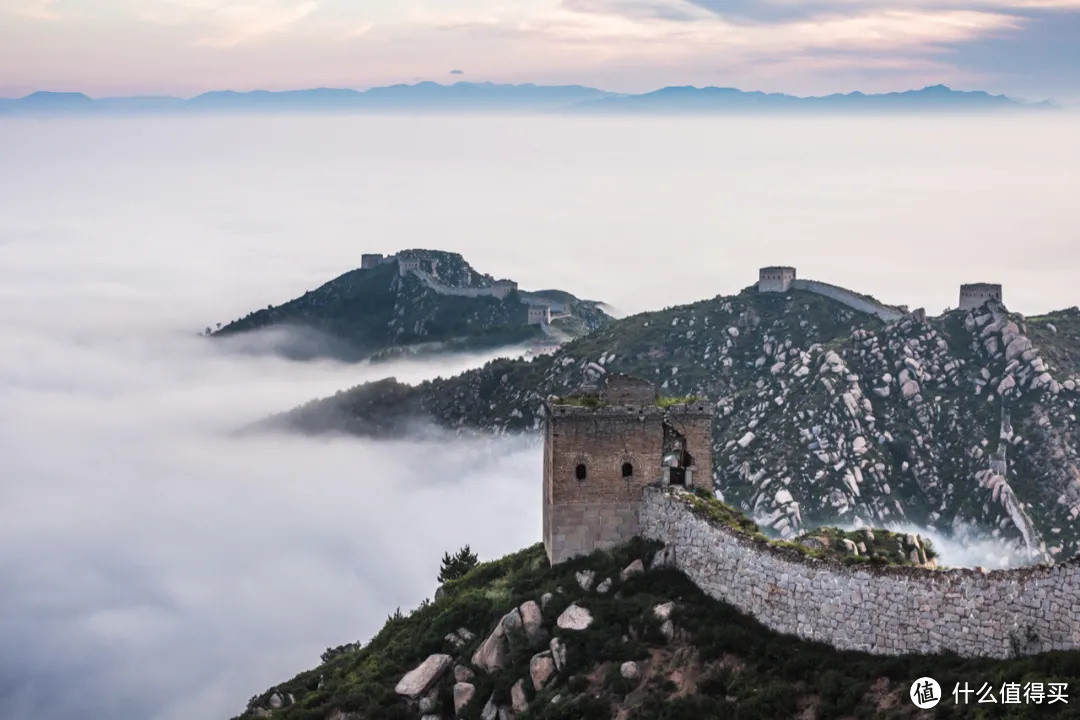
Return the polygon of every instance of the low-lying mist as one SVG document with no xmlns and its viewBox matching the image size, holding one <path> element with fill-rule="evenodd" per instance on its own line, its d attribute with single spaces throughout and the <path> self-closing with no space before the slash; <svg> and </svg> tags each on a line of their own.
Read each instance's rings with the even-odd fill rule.
<svg viewBox="0 0 1080 720">
<path fill-rule="evenodd" d="M 481 364 L 489 356 L 458 356 L 366 366 L 321 362 L 293 363 L 268 355 L 247 353 L 165 323 L 150 329 L 149 308 L 90 290 L 48 309 L 12 299 L 0 312 L 6 336 L 0 350 L 0 481 L 4 500 L 0 528 L 0 702 L 5 718 L 129 718 L 170 720 L 228 717 L 241 710 L 247 697 L 315 663 L 324 648 L 370 637 L 396 607 L 411 608 L 434 591 L 441 553 L 468 543 L 486 559 L 535 543 L 539 537 L 539 448 L 526 439 L 399 440 L 380 442 L 350 438 L 310 439 L 287 435 L 235 435 L 233 431 L 252 420 L 360 382 L 390 375 L 411 382 Z"/>
</svg>

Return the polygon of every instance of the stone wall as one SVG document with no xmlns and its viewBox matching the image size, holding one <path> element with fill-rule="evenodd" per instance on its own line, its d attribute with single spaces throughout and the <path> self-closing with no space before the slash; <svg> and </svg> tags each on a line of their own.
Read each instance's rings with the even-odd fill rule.
<svg viewBox="0 0 1080 720">
<path fill-rule="evenodd" d="M 741 609 L 775 631 L 826 643 L 837 648 L 890 655 L 952 651 L 964 656 L 1005 657 L 1080 648 L 1080 558 L 1057 565 L 988 572 L 966 569 L 936 571 L 910 567 L 847 566 L 838 561 L 814 560 L 794 550 L 777 547 L 712 524 L 694 514 L 677 491 L 653 487 L 645 488 L 639 518 L 641 535 L 665 543 L 675 565 L 708 594 Z"/>
<path fill-rule="evenodd" d="M 662 413 L 658 408 L 618 408 L 588 409 L 559 405 L 551 408 L 546 425 L 543 481 L 544 541 L 551 563 L 558 563 L 574 556 L 617 545 L 639 534 L 638 515 L 644 487 L 659 480 L 663 440 Z M 622 476 L 625 463 L 633 469 L 630 477 Z M 585 478 L 578 479 L 578 465 L 585 467 Z"/>
<path fill-rule="evenodd" d="M 891 322 L 904 317 L 906 313 L 899 309 L 875 302 L 844 288 L 826 283 L 810 280 L 795 279 L 790 282 L 790 288 L 811 292 L 828 297 L 858 311 L 874 315 L 886 322 Z"/>
</svg>

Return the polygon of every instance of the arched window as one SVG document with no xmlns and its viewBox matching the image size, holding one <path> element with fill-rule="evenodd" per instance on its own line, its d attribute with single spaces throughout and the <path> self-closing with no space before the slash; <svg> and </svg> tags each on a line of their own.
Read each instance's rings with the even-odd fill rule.
<svg viewBox="0 0 1080 720">
<path fill-rule="evenodd" d="M 628 479 L 632 478 L 633 474 L 633 465 L 629 462 L 625 462 L 622 464 L 621 473 L 623 478 Z"/>
<path fill-rule="evenodd" d="M 575 475 L 577 480 L 581 481 L 585 480 L 587 476 L 587 471 L 585 463 L 578 463 L 575 470 Z"/>
</svg>

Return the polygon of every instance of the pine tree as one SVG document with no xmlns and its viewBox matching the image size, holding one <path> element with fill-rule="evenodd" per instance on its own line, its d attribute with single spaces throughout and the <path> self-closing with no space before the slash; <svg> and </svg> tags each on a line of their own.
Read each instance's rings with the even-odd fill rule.
<svg viewBox="0 0 1080 720">
<path fill-rule="evenodd" d="M 438 579 L 441 584 L 461 577 L 478 564 L 478 556 L 472 552 L 468 544 L 452 555 L 448 552 L 444 553 Z"/>
</svg>

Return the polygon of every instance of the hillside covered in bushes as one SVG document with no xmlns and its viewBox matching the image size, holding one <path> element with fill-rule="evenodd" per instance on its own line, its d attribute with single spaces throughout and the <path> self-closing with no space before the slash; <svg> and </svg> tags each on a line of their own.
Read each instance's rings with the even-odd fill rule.
<svg viewBox="0 0 1080 720">
<path fill-rule="evenodd" d="M 833 650 L 826 646 L 776 634 L 731 607 L 707 597 L 678 571 L 654 564 L 657 546 L 638 541 L 550 568 L 541 545 L 478 566 L 442 586 L 434 599 L 406 614 L 396 613 L 370 641 L 327 650 L 320 665 L 255 695 L 238 719 L 313 720 L 509 720 L 776 720 L 784 718 L 924 718 L 907 697 L 912 681 L 927 675 L 938 680 L 946 696 L 932 716 L 942 718 L 1008 717 L 1013 718 L 1078 717 L 1078 703 L 1000 706 L 955 703 L 950 692 L 956 683 L 1001 688 L 1004 682 L 1061 682 L 1080 687 L 1080 653 L 1059 652 L 1005 661 L 963 659 L 955 656 L 885 657 Z"/>
</svg>

